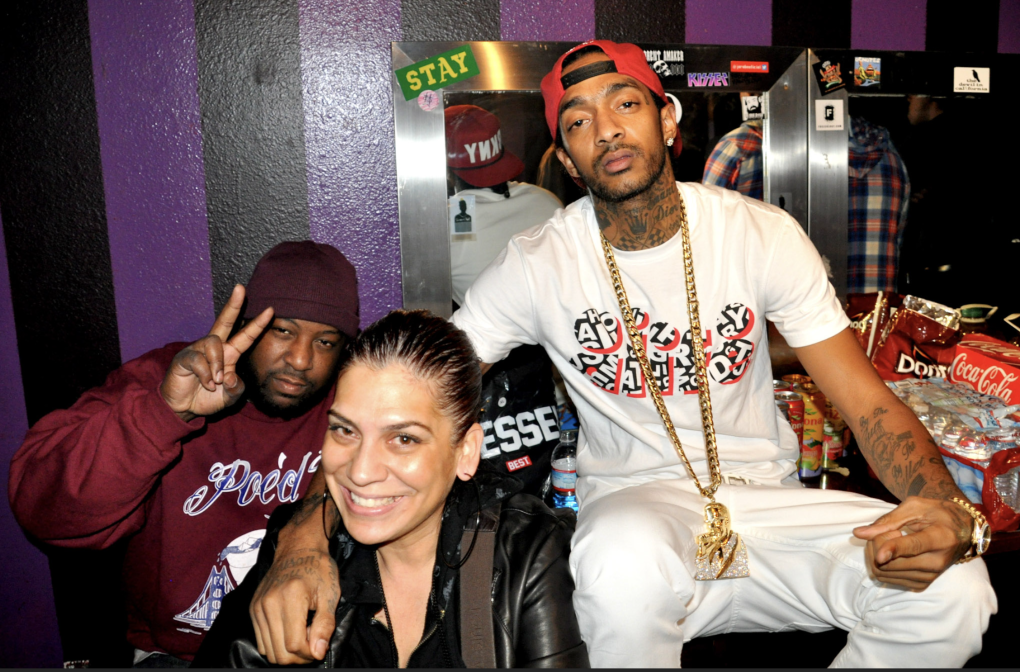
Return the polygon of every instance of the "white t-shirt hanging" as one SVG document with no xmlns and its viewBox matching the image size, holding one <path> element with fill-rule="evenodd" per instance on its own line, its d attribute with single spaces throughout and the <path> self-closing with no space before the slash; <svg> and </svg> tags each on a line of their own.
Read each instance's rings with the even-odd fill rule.
<svg viewBox="0 0 1020 672">
<path fill-rule="evenodd" d="M 458 235 L 454 233 L 451 238 L 451 260 L 453 299 L 459 304 L 463 303 L 465 293 L 481 271 L 505 248 L 511 236 L 547 221 L 562 204 L 557 197 L 547 190 L 528 183 L 509 182 L 509 198 L 488 189 L 470 189 L 459 192 L 450 200 L 454 202 L 461 198 L 471 198 L 473 203 L 472 224 L 469 235 Z M 451 231 L 456 231 L 455 227 L 451 226 Z"/>
<path fill-rule="evenodd" d="M 517 234 L 471 287 L 453 321 L 468 333 L 482 361 L 497 362 L 518 344 L 542 344 L 564 378 L 579 415 L 584 442 L 578 451 L 578 493 L 583 499 L 601 485 L 614 488 L 658 478 L 688 478 L 645 386 L 622 324 L 600 242 L 598 225 L 590 198 L 583 198 L 557 213 L 543 225 Z M 710 389 L 719 451 L 724 471 L 738 471 L 744 463 L 764 479 L 780 478 L 791 471 L 798 452 L 796 437 L 775 407 L 764 317 L 773 321 L 792 347 L 802 347 L 830 338 L 850 325 L 824 272 L 819 254 L 797 222 L 780 209 L 726 190 L 692 183 L 676 183 L 687 208 L 704 341 L 709 360 Z M 679 438 L 699 477 L 707 474 L 686 307 L 681 235 L 676 235 L 661 246 L 636 252 L 615 251 L 625 288 Z"/>
</svg>

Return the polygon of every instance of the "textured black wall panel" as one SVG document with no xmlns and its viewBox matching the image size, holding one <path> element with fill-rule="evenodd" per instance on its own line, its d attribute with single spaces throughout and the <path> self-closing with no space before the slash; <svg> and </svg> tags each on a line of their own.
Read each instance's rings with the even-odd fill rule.
<svg viewBox="0 0 1020 672">
<path fill-rule="evenodd" d="M 475 41 L 501 40 L 500 0 L 404 0 L 401 4 L 401 23 L 402 39 L 406 41 Z"/>
<path fill-rule="evenodd" d="M 121 363 L 107 229 L 86 0 L 26 0 L 4 3 L 0 21 L 0 196 L 26 405 L 30 424 L 53 409 L 70 406 L 84 390 L 102 383 L 106 375 Z"/>
<path fill-rule="evenodd" d="M 972 52 L 997 53 L 998 48 L 999 16 L 1000 5 L 999 0 L 973 0 L 961 4 L 928 0 L 926 12 L 926 50 L 933 51 Z"/>
<path fill-rule="evenodd" d="M 851 48 L 851 28 L 852 0 L 773 0 L 772 7 L 772 46 L 791 46 L 821 48 Z M 874 19 L 881 20 L 881 16 Z"/>
<path fill-rule="evenodd" d="M 279 241 L 308 239 L 309 227 L 297 0 L 261 0 L 246 2 L 225 2 L 221 0 L 195 0 L 199 87 L 214 300 L 217 311 L 224 305 L 235 282 L 246 283 L 259 257 Z"/>
<path fill-rule="evenodd" d="M 686 41 L 685 32 L 685 2 L 669 0 L 595 0 L 595 31 L 596 39 L 606 39 L 621 42 L 651 42 L 682 43 Z"/>
</svg>

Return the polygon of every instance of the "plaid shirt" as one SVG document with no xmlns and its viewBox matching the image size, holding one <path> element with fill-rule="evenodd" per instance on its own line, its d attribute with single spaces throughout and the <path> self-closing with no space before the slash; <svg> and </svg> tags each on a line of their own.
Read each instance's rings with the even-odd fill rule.
<svg viewBox="0 0 1020 672">
<path fill-rule="evenodd" d="M 852 117 L 849 142 L 848 261 L 848 292 L 896 291 L 897 266 L 910 197 L 910 183 L 904 163 L 890 139 L 887 129 L 871 124 L 863 119 Z"/>
<path fill-rule="evenodd" d="M 848 212 L 848 292 L 896 291 L 898 260 L 909 202 L 910 184 L 904 163 L 891 141 L 887 130 L 859 118 L 851 118 L 851 131 L 849 139 Z M 762 121 L 748 121 L 722 137 L 705 165 L 703 184 L 720 186 L 760 200 L 763 194 Z"/>
<path fill-rule="evenodd" d="M 723 187 L 759 200 L 763 200 L 762 120 L 750 120 L 726 134 L 719 140 L 706 163 L 703 178 L 703 184 Z"/>
</svg>

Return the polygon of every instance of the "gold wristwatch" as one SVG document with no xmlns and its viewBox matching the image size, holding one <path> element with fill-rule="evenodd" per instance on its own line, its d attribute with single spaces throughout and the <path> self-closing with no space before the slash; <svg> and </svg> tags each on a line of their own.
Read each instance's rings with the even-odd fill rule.
<svg viewBox="0 0 1020 672">
<path fill-rule="evenodd" d="M 963 557 L 956 564 L 961 564 L 983 555 L 989 547 L 991 539 L 991 530 L 984 515 L 969 502 L 958 497 L 954 497 L 950 500 L 964 508 L 974 521 L 971 539 L 971 546 Z"/>
</svg>

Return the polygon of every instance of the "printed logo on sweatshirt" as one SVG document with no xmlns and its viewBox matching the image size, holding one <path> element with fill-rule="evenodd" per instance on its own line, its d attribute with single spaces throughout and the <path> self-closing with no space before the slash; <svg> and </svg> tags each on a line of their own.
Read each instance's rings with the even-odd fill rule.
<svg viewBox="0 0 1020 672">
<path fill-rule="evenodd" d="M 588 309 L 574 323 L 574 335 L 583 350 L 569 360 L 574 368 L 588 376 L 594 385 L 612 394 L 623 394 L 633 397 L 645 397 L 646 389 L 639 363 L 631 346 L 623 322 L 607 312 Z M 635 321 L 647 353 L 653 374 L 663 395 L 668 396 L 675 393 L 695 394 L 697 390 L 691 333 L 689 329 L 681 335 L 676 328 L 666 322 L 654 321 L 651 315 L 639 307 L 633 307 Z M 730 303 L 715 320 L 715 329 L 707 329 L 704 339 L 708 375 L 715 382 L 726 385 L 737 383 L 748 369 L 755 344 L 748 339 L 755 323 L 753 311 L 742 303 Z"/>
<path fill-rule="evenodd" d="M 265 474 L 253 469 L 247 460 L 238 459 L 228 464 L 217 462 L 211 466 L 208 479 L 214 485 L 203 485 L 185 500 L 182 511 L 189 516 L 196 516 L 205 512 L 225 493 L 236 493 L 238 506 L 245 506 L 257 500 L 263 504 L 270 504 L 275 500 L 281 503 L 297 501 L 300 497 L 300 487 L 304 476 L 317 470 L 322 455 L 313 456 L 312 452 L 306 453 L 297 469 L 283 470 L 287 455 L 281 451 L 278 460 L 278 468 Z"/>
<path fill-rule="evenodd" d="M 237 537 L 218 555 L 200 595 L 188 609 L 174 616 L 174 620 L 205 631 L 209 630 L 222 605 L 223 597 L 241 583 L 256 561 L 259 549 L 266 533 L 266 529 L 258 529 Z M 179 631 L 195 634 L 202 634 L 189 628 L 178 628 Z"/>
</svg>

